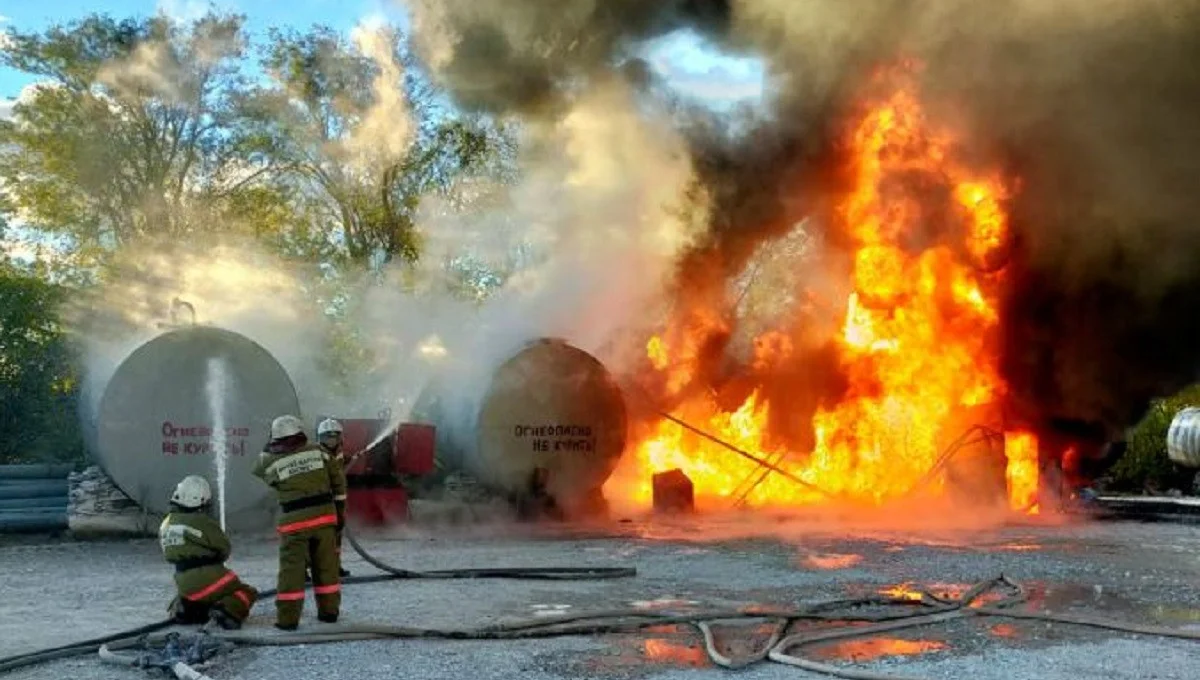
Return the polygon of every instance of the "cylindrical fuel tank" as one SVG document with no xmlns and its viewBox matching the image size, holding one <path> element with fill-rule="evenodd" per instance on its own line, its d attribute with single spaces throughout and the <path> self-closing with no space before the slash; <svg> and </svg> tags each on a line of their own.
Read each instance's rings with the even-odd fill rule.
<svg viewBox="0 0 1200 680">
<path fill-rule="evenodd" d="M 588 502 L 613 472 L 626 444 L 627 414 L 623 393 L 603 364 L 584 351 L 558 339 L 539 339 L 526 345 L 492 371 L 487 381 L 436 379 L 427 386 L 414 405 L 411 420 L 430 422 L 437 427 L 439 466 L 462 469 L 483 484 L 503 493 L 525 492 L 536 468 L 548 470 L 547 491 L 565 506 Z"/>
<path fill-rule="evenodd" d="M 264 348 L 243 335 L 210 326 L 192 326 L 163 333 L 133 351 L 119 366 L 106 385 L 97 412 L 95 451 L 98 463 L 119 488 L 146 509 L 156 513 L 168 512 L 170 494 L 181 478 L 194 473 L 206 477 L 213 486 L 214 505 L 217 501 L 218 464 L 214 452 L 223 439 L 225 452 L 225 508 L 228 517 L 261 504 L 269 489 L 250 472 L 268 438 L 271 419 L 282 414 L 299 414 L 298 395 L 287 373 Z"/>
<path fill-rule="evenodd" d="M 1190 407 L 1182 410 L 1175 416 L 1169 427 L 1167 437 L 1167 449 L 1169 459 L 1177 464 L 1191 468 L 1200 468 L 1200 408 Z"/>
</svg>

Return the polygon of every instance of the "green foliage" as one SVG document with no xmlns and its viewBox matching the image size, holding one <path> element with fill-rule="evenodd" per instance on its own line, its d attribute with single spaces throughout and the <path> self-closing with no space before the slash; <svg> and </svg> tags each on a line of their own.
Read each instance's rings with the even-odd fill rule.
<svg viewBox="0 0 1200 680">
<path fill-rule="evenodd" d="M 53 26 L 43 34 L 10 32 L 0 64 L 46 78 L 29 98 L 15 104 L 13 120 L 0 122 L 0 178 L 9 194 L 9 212 L 30 228 L 71 238 L 77 262 L 84 267 L 101 263 L 116 249 L 148 236 L 182 238 L 234 225 L 246 203 L 281 197 L 276 194 L 252 194 L 254 173 L 247 171 L 227 130 L 232 123 L 234 94 L 246 85 L 238 64 L 245 47 L 241 16 L 208 15 L 185 27 L 161 17 L 119 21 L 100 14 L 70 24 Z"/>
<path fill-rule="evenodd" d="M 1145 490 L 1164 491 L 1173 488 L 1184 489 L 1194 473 L 1181 469 L 1169 460 L 1167 453 L 1167 433 L 1171 422 L 1177 413 L 1185 407 L 1200 405 L 1200 385 L 1194 385 L 1174 395 L 1153 402 L 1143 419 L 1135 426 L 1127 443 L 1127 450 L 1110 471 L 1114 488 L 1137 491 Z"/>
<path fill-rule="evenodd" d="M 422 200 L 435 195 L 453 210 L 473 201 L 462 180 L 480 175 L 503 181 L 514 177 L 515 144 L 513 131 L 485 118 L 464 116 L 446 106 L 406 48 L 405 37 L 397 31 L 358 44 L 324 26 L 305 31 L 271 31 L 261 44 L 252 46 L 242 16 L 214 12 L 184 25 L 161 16 L 119 20 L 99 13 L 36 32 L 6 31 L 0 64 L 38 77 L 40 84 L 14 106 L 12 119 L 0 121 L 0 222 L 16 224 L 34 237 L 61 245 L 63 251 L 26 269 L 0 257 L 0 372 L 4 376 L 3 420 L 35 434 L 10 438 L 0 451 L 0 460 L 72 457 L 80 452 L 75 370 L 59 317 L 62 299 L 84 300 L 98 282 L 126 275 L 145 248 L 205 246 L 216 236 L 249 237 L 299 266 L 324 272 L 311 283 L 313 304 L 330 318 L 328 351 L 316 359 L 342 391 L 363 378 L 373 359 L 345 319 L 355 275 L 389 261 L 415 262 L 423 248 L 415 225 Z M 497 282 L 466 272 L 462 285 L 474 297 Z M 253 82 L 246 76 L 248 59 L 256 53 L 267 79 Z M 389 132 L 407 123 L 406 143 L 397 145 Z"/>
<path fill-rule="evenodd" d="M 513 157 L 511 132 L 483 121 L 451 117 L 420 76 L 420 69 L 404 49 L 403 35 L 396 31 L 385 32 L 386 48 L 367 54 L 332 29 L 318 26 L 306 33 L 272 30 L 263 51 L 263 65 L 272 82 L 247 92 L 242 101 L 241 152 L 272 167 L 274 179 L 311 198 L 310 211 L 321 223 L 342 257 L 357 264 L 370 264 L 374 259 L 416 261 L 421 250 L 414 224 L 422 198 L 430 195 L 450 193 L 459 178 L 476 173 L 507 171 L 504 161 Z M 399 82 L 390 82 L 386 77 L 390 72 Z"/>
<path fill-rule="evenodd" d="M 0 408 L 0 422 L 5 423 L 10 435 L 0 440 L 0 463 L 70 461 L 82 458 L 82 438 L 77 412 L 78 381 L 67 341 L 54 312 L 65 293 L 64 289 L 47 283 L 34 272 L 23 269 L 6 259 L 0 262 Z"/>
<path fill-rule="evenodd" d="M 466 200 L 453 191 L 461 178 L 478 174 L 513 175 L 514 140 L 510 129 L 450 111 L 426 82 L 398 30 L 382 33 L 382 39 L 356 44 L 332 29 L 317 26 L 306 32 L 272 30 L 258 49 L 267 83 L 251 83 L 242 71 L 250 47 L 241 16 L 211 13 L 184 26 L 163 17 L 120 21 L 98 14 L 35 34 L 9 30 L 0 64 L 45 78 L 38 88 L 15 106 L 13 119 L 0 122 L 0 182 L 8 192 L 0 211 L 28 228 L 69 239 L 73 265 L 86 268 L 100 266 L 117 250 L 134 242 L 183 240 L 227 230 L 250 234 L 289 255 L 334 264 L 368 265 L 391 260 L 416 261 L 421 247 L 414 224 L 423 197 L 441 194 L 457 205 Z"/>
</svg>

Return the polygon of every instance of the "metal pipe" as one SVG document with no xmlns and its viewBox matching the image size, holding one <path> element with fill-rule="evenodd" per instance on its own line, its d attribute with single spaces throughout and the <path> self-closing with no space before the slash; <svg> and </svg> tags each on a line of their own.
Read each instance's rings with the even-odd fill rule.
<svg viewBox="0 0 1200 680">
<path fill-rule="evenodd" d="M 62 530 L 68 528 L 68 522 L 66 512 L 55 512 L 22 514 L 6 513 L 0 513 L 0 533 L 38 532 Z"/>
<path fill-rule="evenodd" d="M 69 494 L 67 480 L 34 479 L 32 480 L 0 480 L 0 499 L 16 499 L 54 497 L 65 497 Z"/>
<path fill-rule="evenodd" d="M 0 499 L 0 514 L 11 511 L 18 510 L 41 509 L 51 509 L 60 510 L 65 513 L 69 502 L 68 496 L 47 496 L 45 497 Z"/>
<path fill-rule="evenodd" d="M 763 468 L 767 469 L 780 475 L 798 485 L 828 497 L 832 496 L 828 492 L 802 479 L 790 472 L 774 464 L 767 460 L 747 452 L 729 443 L 663 411 L 656 411 L 656 414 L 690 431 L 715 443 L 746 459 L 756 463 Z"/>
<path fill-rule="evenodd" d="M 12 465 L 0 465 L 0 480 L 59 479 L 64 479 L 73 471 L 74 466 L 70 464 L 16 464 Z"/>
</svg>

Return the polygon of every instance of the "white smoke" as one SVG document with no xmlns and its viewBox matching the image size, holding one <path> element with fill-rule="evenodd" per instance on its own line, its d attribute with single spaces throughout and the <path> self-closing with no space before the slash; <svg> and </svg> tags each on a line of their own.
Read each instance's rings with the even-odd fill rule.
<svg viewBox="0 0 1200 680">
<path fill-rule="evenodd" d="M 526 254 L 524 265 L 481 305 L 451 299 L 436 284 L 411 293 L 395 283 L 371 289 L 356 322 L 372 340 L 374 354 L 392 359 L 378 374 L 379 387 L 405 401 L 394 414 L 401 420 L 433 375 L 454 414 L 445 419 L 453 431 L 441 433 L 463 446 L 492 372 L 527 341 L 546 336 L 561 338 L 597 356 L 616 372 L 621 372 L 627 339 L 645 337 L 640 331 L 654 322 L 677 256 L 704 232 L 704 205 L 685 204 L 685 191 L 692 176 L 691 158 L 667 115 L 656 112 L 620 81 L 611 80 L 583 92 L 562 119 L 528 125 L 520 161 L 521 179 L 514 186 L 494 188 L 492 197 L 465 211 L 454 211 L 434 200 L 427 201 L 420 224 L 426 247 L 422 280 L 435 282 L 444 277 L 443 264 L 465 254 L 499 266 L 519 250 Z"/>
</svg>

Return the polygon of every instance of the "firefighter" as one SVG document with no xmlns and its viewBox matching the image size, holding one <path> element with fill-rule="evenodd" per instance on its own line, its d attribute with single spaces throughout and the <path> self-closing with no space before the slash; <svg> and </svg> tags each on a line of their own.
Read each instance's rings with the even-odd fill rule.
<svg viewBox="0 0 1200 680">
<path fill-rule="evenodd" d="M 309 443 L 298 417 L 286 414 L 275 419 L 271 426 L 271 439 L 252 472 L 276 491 L 281 510 L 277 525 L 280 547 L 276 602 L 276 628 L 292 631 L 298 627 L 304 600 L 307 567 L 311 565 L 313 589 L 320 622 L 332 623 L 338 620 L 341 599 L 336 539 L 338 516 L 334 498 L 346 494 L 344 477 L 338 474 L 332 458 L 318 447 Z"/>
<path fill-rule="evenodd" d="M 170 498 L 171 510 L 160 525 L 159 538 L 165 560 L 174 565 L 177 594 L 168 609 L 178 623 L 203 623 L 210 620 L 227 629 L 238 629 L 247 617 L 258 596 L 256 589 L 240 581 L 236 574 L 223 565 L 231 553 L 230 541 L 219 525 L 206 512 L 211 500 L 211 490 L 206 478 L 192 475 L 180 481 Z"/>
<path fill-rule="evenodd" d="M 337 475 L 341 478 L 342 487 L 346 488 L 345 471 L 345 458 L 343 450 L 342 427 L 340 422 L 330 417 L 318 424 L 317 433 L 318 443 L 322 450 L 332 458 Z M 351 574 L 341 566 L 343 535 L 346 517 L 346 493 L 333 495 L 338 517 L 336 536 L 337 551 L 339 562 L 339 575 L 343 578 Z"/>
</svg>

